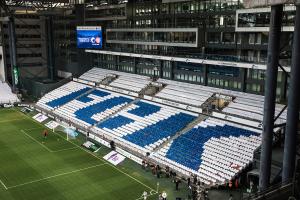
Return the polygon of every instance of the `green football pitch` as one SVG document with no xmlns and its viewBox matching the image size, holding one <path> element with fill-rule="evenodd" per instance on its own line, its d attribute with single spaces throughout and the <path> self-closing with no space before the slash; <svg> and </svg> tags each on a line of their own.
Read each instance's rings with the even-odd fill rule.
<svg viewBox="0 0 300 200">
<path fill-rule="evenodd" d="M 44 126 L 36 122 L 29 116 L 20 112 L 16 109 L 0 109 L 0 200 L 37 200 L 41 199 L 46 200 L 71 200 L 82 199 L 121 200 L 142 199 L 141 195 L 145 190 L 150 195 L 147 199 L 157 199 L 158 195 L 156 190 L 157 186 L 157 181 L 153 178 L 146 178 L 150 173 L 144 176 L 139 171 L 135 172 L 124 167 L 120 166 L 116 167 L 103 160 L 101 156 L 95 153 L 89 151 L 80 146 L 80 141 L 73 140 L 67 141 L 65 137 L 62 133 L 54 133 L 50 131 L 48 138 L 43 138 L 42 133 L 45 128 Z M 171 186 L 165 186 L 165 190 L 170 190 Z"/>
</svg>

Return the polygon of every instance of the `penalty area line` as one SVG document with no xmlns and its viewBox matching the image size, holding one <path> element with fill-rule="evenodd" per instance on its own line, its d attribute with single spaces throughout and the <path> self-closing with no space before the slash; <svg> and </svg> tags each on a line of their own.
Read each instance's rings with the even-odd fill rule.
<svg viewBox="0 0 300 200">
<path fill-rule="evenodd" d="M 79 170 L 74 170 L 72 171 L 59 174 L 43 178 L 27 182 L 20 184 L 19 184 L 12 186 L 6 187 L 5 185 L 6 189 L 10 189 L 26 185 L 30 184 L 35 183 L 46 180 L 58 177 L 71 174 L 76 173 L 82 171 L 83 171 L 94 168 L 101 166 L 106 165 L 106 163 L 101 163 L 103 164 L 100 164 L 84 168 L 78 169 Z"/>
<path fill-rule="evenodd" d="M 33 140 L 48 151 L 52 153 L 53 151 L 46 146 L 44 145 L 40 142 L 28 134 L 26 131 L 22 130 L 20 131 L 23 133 L 28 137 Z"/>
<path fill-rule="evenodd" d="M 69 147 L 71 148 L 67 148 L 53 151 L 51 152 L 55 153 L 65 151 L 76 149 L 78 149 L 78 147 Z"/>
<path fill-rule="evenodd" d="M 66 140 L 64 137 L 58 134 L 57 135 L 65 140 L 70 143 L 82 150 L 86 152 L 96 158 L 106 163 L 111 167 L 123 174 L 127 176 L 132 179 L 138 183 L 151 190 L 151 191 L 155 191 L 154 189 L 142 182 L 134 177 L 130 175 L 113 165 L 109 163 L 105 160 L 97 156 L 91 152 L 76 144 L 71 141 Z"/>
<path fill-rule="evenodd" d="M 25 131 L 36 130 L 45 129 L 42 127 L 37 127 L 33 128 L 23 129 Z"/>
<path fill-rule="evenodd" d="M 79 145 L 68 140 L 59 134 L 58 134 L 54 132 L 54 134 L 58 135 L 60 137 L 66 141 L 74 145 L 75 146 L 76 146 L 80 149 L 86 152 L 96 158 L 104 162 L 105 163 L 106 163 L 113 168 L 127 176 L 144 186 L 152 191 L 156 191 L 154 189 L 142 182 L 134 177 L 130 175 L 113 165 L 109 163 L 105 160 L 97 156 L 91 152 L 85 149 Z M 42 127 L 44 127 L 45 126 L 41 124 L 34 120 L 30 117 L 27 115 L 23 113 L 20 114 L 22 114 L 28 118 L 35 123 L 41 126 Z M 49 127 L 48 129 L 50 130 Z"/>
<path fill-rule="evenodd" d="M 7 120 L 1 120 L 0 123 L 5 123 L 9 122 L 23 120 L 27 118 L 21 117 L 19 118 L 18 118 Z"/>
<path fill-rule="evenodd" d="M 65 151 L 76 149 L 79 148 L 75 146 L 73 147 L 67 148 L 56 150 L 52 150 L 45 145 L 43 144 L 39 141 L 34 138 L 28 134 L 25 130 L 29 130 L 27 129 L 23 130 L 20 131 L 22 132 L 28 137 L 39 144 L 40 145 L 44 148 L 51 153 L 55 153 Z"/>
</svg>

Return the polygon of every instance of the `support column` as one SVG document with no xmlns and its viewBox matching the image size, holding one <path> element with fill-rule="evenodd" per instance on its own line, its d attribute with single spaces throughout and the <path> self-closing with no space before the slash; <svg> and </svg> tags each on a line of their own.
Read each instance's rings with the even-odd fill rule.
<svg viewBox="0 0 300 200">
<path fill-rule="evenodd" d="M 114 60 L 114 70 L 119 71 L 120 71 L 120 56 L 119 56 L 115 55 L 117 56 L 112 56 Z"/>
<path fill-rule="evenodd" d="M 271 170 L 272 148 L 273 137 L 274 119 L 275 105 L 276 95 L 277 77 L 278 71 L 280 44 L 280 37 L 282 21 L 283 9 L 283 5 L 276 5 L 271 7 L 270 31 L 269 32 L 268 55 L 268 60 L 266 74 L 267 78 L 266 81 L 264 107 L 263 131 L 262 134 L 262 143 L 260 161 L 260 168 L 259 187 L 260 192 L 265 189 L 269 186 Z"/>
<path fill-rule="evenodd" d="M 170 79 L 173 80 L 174 80 L 174 70 L 176 67 L 177 63 L 174 62 L 176 61 L 169 61 L 171 62 L 170 75 Z"/>
<path fill-rule="evenodd" d="M 240 77 L 242 85 L 242 92 L 246 92 L 246 88 L 247 74 L 247 69 L 241 68 L 240 69 Z"/>
<path fill-rule="evenodd" d="M 204 82 L 203 85 L 207 86 L 208 84 L 208 65 L 204 64 L 203 67 L 204 68 L 203 73 Z"/>
<path fill-rule="evenodd" d="M 55 70 L 54 65 L 54 46 L 53 29 L 53 18 L 52 16 L 48 16 L 46 19 L 46 26 L 47 42 L 48 46 L 47 44 L 48 62 L 48 78 L 52 80 L 54 79 L 54 74 Z"/>
<path fill-rule="evenodd" d="M 17 66 L 17 60 L 16 43 L 15 25 L 14 17 L 9 17 L 8 25 L 9 29 L 9 35 L 10 53 L 10 58 L 11 68 L 12 86 L 12 92 L 16 92 L 17 87 L 18 83 L 18 80 L 15 79 L 19 77 L 15 77 L 14 68 L 18 67 Z"/>
<path fill-rule="evenodd" d="M 137 62 L 138 62 L 136 57 L 134 57 L 134 74 L 137 74 Z"/>
<path fill-rule="evenodd" d="M 160 63 L 159 68 L 159 78 L 163 78 L 163 62 L 165 61 L 159 60 L 159 65 Z"/>
<path fill-rule="evenodd" d="M 284 149 L 283 167 L 282 178 L 282 182 L 285 182 L 293 178 L 295 170 L 296 151 L 297 133 L 297 125 L 299 117 L 300 92 L 300 32 L 300 2 L 296 7 L 296 13 L 295 28 L 293 42 L 292 62 L 291 71 L 290 88 L 289 86 L 288 101 L 287 122 L 286 129 Z"/>
<path fill-rule="evenodd" d="M 74 70 L 75 75 L 80 75 L 90 69 L 93 65 L 94 60 L 93 62 L 94 57 L 92 54 L 88 53 L 85 52 L 85 49 L 82 49 L 76 48 L 77 63 L 77 68 L 78 69 Z M 75 4 L 76 26 L 84 26 L 85 24 L 85 5 L 83 4 Z"/>
</svg>

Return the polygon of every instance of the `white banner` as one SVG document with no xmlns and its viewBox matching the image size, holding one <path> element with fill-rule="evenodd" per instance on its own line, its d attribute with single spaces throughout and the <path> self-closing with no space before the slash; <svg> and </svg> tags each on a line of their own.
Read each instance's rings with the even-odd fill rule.
<svg viewBox="0 0 300 200">
<path fill-rule="evenodd" d="M 58 127 L 59 125 L 60 124 L 55 121 L 51 121 L 47 123 L 46 122 L 45 126 L 51 129 L 54 129 Z"/>
<path fill-rule="evenodd" d="M 123 161 L 125 160 L 125 156 L 124 156 L 120 154 L 115 151 L 111 151 L 111 152 L 104 156 L 103 158 L 109 162 L 116 166 L 117 165 Z"/>
<path fill-rule="evenodd" d="M 118 147 L 116 147 L 116 151 L 120 153 L 130 159 L 141 165 L 142 165 L 142 161 L 143 161 L 142 159 L 124 150 Z"/>
<path fill-rule="evenodd" d="M 33 119 L 34 119 L 39 122 L 41 123 L 42 122 L 46 120 L 47 119 L 49 118 L 41 113 L 39 113 L 37 114 L 34 116 L 33 115 Z"/>
</svg>

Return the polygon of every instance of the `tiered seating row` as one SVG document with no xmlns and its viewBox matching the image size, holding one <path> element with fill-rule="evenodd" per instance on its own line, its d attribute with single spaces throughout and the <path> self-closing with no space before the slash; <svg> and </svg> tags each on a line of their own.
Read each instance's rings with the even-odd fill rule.
<svg viewBox="0 0 300 200">
<path fill-rule="evenodd" d="M 227 95 L 235 97 L 234 102 L 231 102 L 223 111 L 223 112 L 240 116 L 243 118 L 246 117 L 253 120 L 258 120 L 262 121 L 263 116 L 264 96 L 246 93 L 236 91 L 232 91 L 224 89 L 210 87 L 179 82 L 163 79 L 157 80 L 162 83 L 168 84 L 161 92 L 156 95 L 158 97 L 168 99 L 170 100 L 175 99 L 178 101 L 183 103 L 186 102 L 192 105 L 197 106 L 201 105 L 210 96 L 214 93 Z M 276 122 L 277 124 L 284 123 L 286 120 L 287 111 L 285 110 L 280 117 Z M 277 104 L 276 105 L 275 113 L 278 114 L 285 105 Z M 202 94 L 202 98 L 200 97 Z"/>
<path fill-rule="evenodd" d="M 138 93 L 139 92 L 149 84 L 150 84 L 151 81 L 146 79 L 134 78 L 130 76 L 126 76 L 122 75 L 120 77 L 113 81 L 110 85 L 111 86 L 121 88 L 126 90 L 130 90 Z"/>
<path fill-rule="evenodd" d="M 128 143 L 137 145 L 140 148 L 146 151 L 147 150 L 151 151 L 152 150 L 182 129 L 189 123 L 195 119 L 197 115 L 189 113 L 184 111 L 142 100 L 138 102 L 136 102 L 120 112 L 116 115 L 109 119 L 104 122 L 100 123 L 97 128 L 101 133 L 108 133 L 109 135 L 113 135 L 118 138 L 122 138 Z"/>
<path fill-rule="evenodd" d="M 45 109 L 49 110 L 53 110 L 67 103 L 89 91 L 92 87 L 83 84 L 72 81 L 48 93 L 40 99 L 37 103 L 37 105 L 38 105 Z"/>
<path fill-rule="evenodd" d="M 150 84 L 151 80 L 149 80 L 149 77 L 133 74 L 110 70 L 98 68 L 92 68 L 92 69 L 85 73 L 81 76 L 79 78 L 81 79 L 90 81 L 98 83 L 105 79 L 106 77 L 110 76 L 114 76 L 118 75 L 119 77 L 111 83 L 110 82 L 110 86 L 119 88 L 135 92 L 139 92 L 149 84 Z"/>
<path fill-rule="evenodd" d="M 258 133 L 248 128 L 244 129 L 231 123 L 210 118 L 205 121 L 203 121 L 189 131 L 168 144 L 157 152 L 156 158 L 167 163 L 170 162 L 182 170 L 186 174 L 191 172 L 195 173 L 197 171 L 198 176 L 202 177 L 203 181 L 211 184 L 222 183 L 233 178 L 236 174 L 249 164 L 252 160 L 255 149 L 259 147 L 261 139 Z"/>
<path fill-rule="evenodd" d="M 230 103 L 227 107 L 223 109 L 223 112 L 240 116 L 245 117 L 256 120 L 263 121 L 263 112 L 264 114 L 263 102 L 259 104 L 259 103 L 251 101 L 248 100 L 240 97 L 237 97 L 235 101 Z M 287 110 L 285 110 L 276 121 L 275 123 L 280 124 L 285 122 L 286 120 L 287 114 Z M 275 115 L 279 114 L 283 106 L 284 105 L 277 104 L 277 106 L 275 110 Z"/>
<path fill-rule="evenodd" d="M 132 134 L 127 135 L 123 137 L 125 139 L 133 143 L 143 147 L 150 145 L 162 138 L 168 138 L 174 135 L 179 131 L 182 129 L 195 118 L 190 115 L 188 115 L 184 113 L 180 113 L 169 117 L 169 118 L 160 121 L 143 129 L 137 131 Z"/>
<path fill-rule="evenodd" d="M 198 107 L 200 107 L 207 99 L 211 97 L 213 93 L 209 91 L 202 90 L 197 88 L 186 87 L 185 85 L 170 84 L 165 87 L 162 91 L 155 95 L 157 97 L 173 101 L 182 102 L 180 103 L 192 105 Z M 173 83 L 168 81 L 167 81 L 169 83 Z"/>
<path fill-rule="evenodd" d="M 108 117 L 117 112 L 121 108 L 132 101 L 134 100 L 129 97 L 106 91 L 97 89 L 90 93 L 83 96 L 70 102 L 59 108 L 54 112 L 57 114 L 65 118 L 66 119 L 88 127 L 93 125 Z"/>
<path fill-rule="evenodd" d="M 104 78 L 105 79 L 109 72 L 108 70 L 97 68 L 92 68 L 92 69 L 80 76 L 79 79 L 85 80 L 97 83 L 101 82 Z"/>
</svg>

